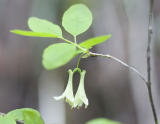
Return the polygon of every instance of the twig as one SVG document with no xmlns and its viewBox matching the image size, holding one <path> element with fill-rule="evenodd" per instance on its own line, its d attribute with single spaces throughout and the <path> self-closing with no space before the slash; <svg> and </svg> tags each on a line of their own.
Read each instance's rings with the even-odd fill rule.
<svg viewBox="0 0 160 124">
<path fill-rule="evenodd" d="M 150 3 L 149 16 L 148 32 L 148 39 L 147 54 L 147 86 L 149 98 L 152 110 L 155 123 L 156 124 L 160 123 L 158 121 L 158 120 L 155 107 L 153 100 L 152 90 L 151 85 L 151 49 L 152 33 L 153 33 L 152 28 L 153 12 L 153 10 L 154 0 L 150 0 Z"/>
<path fill-rule="evenodd" d="M 147 83 L 147 81 L 141 73 L 135 68 L 131 66 L 130 66 L 119 59 L 113 56 L 106 54 L 107 55 L 96 53 L 90 52 L 88 53 L 92 56 L 99 56 L 106 57 L 115 61 L 121 64 L 129 69 L 133 71 L 137 74 L 138 74 L 139 77 L 146 83 Z"/>
</svg>

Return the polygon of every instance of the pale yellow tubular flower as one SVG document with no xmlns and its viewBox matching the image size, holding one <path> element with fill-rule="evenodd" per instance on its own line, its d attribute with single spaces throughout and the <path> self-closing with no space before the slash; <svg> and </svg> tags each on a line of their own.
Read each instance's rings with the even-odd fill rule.
<svg viewBox="0 0 160 124">
<path fill-rule="evenodd" d="M 77 92 L 76 93 L 74 101 L 74 108 L 80 108 L 83 104 L 84 103 L 85 104 L 85 108 L 87 108 L 87 107 L 89 103 L 88 104 L 88 99 L 85 92 L 84 85 L 84 80 L 86 72 L 84 69 L 81 73 L 80 71 L 80 81 Z"/>
<path fill-rule="evenodd" d="M 72 81 L 73 77 L 73 73 L 74 74 L 71 69 L 68 70 L 69 76 L 68 83 L 65 90 L 62 94 L 61 96 L 55 97 L 53 98 L 56 100 L 66 99 L 66 101 L 72 108 L 74 104 L 73 86 Z"/>
</svg>

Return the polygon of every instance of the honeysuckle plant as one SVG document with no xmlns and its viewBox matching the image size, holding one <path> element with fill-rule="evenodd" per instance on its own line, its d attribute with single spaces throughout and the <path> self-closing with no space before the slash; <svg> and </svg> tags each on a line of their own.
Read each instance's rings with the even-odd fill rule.
<svg viewBox="0 0 160 124">
<path fill-rule="evenodd" d="M 86 94 L 84 86 L 84 82 L 86 71 L 79 68 L 80 59 L 95 56 L 99 56 L 114 60 L 129 69 L 135 72 L 145 83 L 147 87 L 152 110 L 155 124 L 159 124 L 153 100 L 151 86 L 151 80 L 150 47 L 151 42 L 152 38 L 152 26 L 153 10 L 154 0 L 150 0 L 149 16 L 148 35 L 147 58 L 147 72 L 148 74 L 147 79 L 136 69 L 134 67 L 130 66 L 117 58 L 107 54 L 103 54 L 95 53 L 91 52 L 91 48 L 94 46 L 104 42 L 108 40 L 112 36 L 109 34 L 100 36 L 92 38 L 86 40 L 81 42 L 82 43 L 77 42 L 77 36 L 83 33 L 88 30 L 92 23 L 92 14 L 86 5 L 82 4 L 76 4 L 72 6 L 66 11 L 64 13 L 62 19 L 62 27 L 69 33 L 73 36 L 73 42 L 63 37 L 61 27 L 46 20 L 35 17 L 30 17 L 28 20 L 28 26 L 30 30 L 26 31 L 27 30 L 20 30 L 16 29 L 11 31 L 12 33 L 25 36 L 34 37 L 41 37 L 56 38 L 61 39 L 64 43 L 54 43 L 48 46 L 44 51 L 42 57 L 42 64 L 46 70 L 52 70 L 60 67 L 66 64 L 75 57 L 79 56 L 75 70 L 69 69 L 69 76 L 68 83 L 65 90 L 60 97 L 53 97 L 57 100 L 65 99 L 67 103 L 69 103 L 72 108 L 80 108 L 84 104 L 86 109 L 89 102 Z M 21 109 L 17 109 L 10 112 L 6 114 L 2 113 L 0 115 L 0 124 L 16 124 L 16 122 L 27 124 L 45 124 L 39 112 L 33 109 L 27 108 L 23 108 Z M 86 124 L 119 124 L 121 123 L 113 121 L 103 118 L 98 118 L 87 122 Z M 78 88 L 76 93 L 74 96 L 73 89 L 73 76 L 76 71 L 78 71 L 80 75 L 80 80 Z"/>
<path fill-rule="evenodd" d="M 88 100 L 85 92 L 84 85 L 84 80 L 86 72 L 84 69 L 81 73 L 81 70 L 79 68 L 79 63 L 82 57 L 83 58 L 87 58 L 90 56 L 96 56 L 95 54 L 89 51 L 92 47 L 108 40 L 111 36 L 110 34 L 105 35 L 92 38 L 91 38 L 80 43 L 78 43 L 76 39 L 78 35 L 79 35 L 88 30 L 92 23 L 92 14 L 88 8 L 88 7 L 83 4 L 76 4 L 72 6 L 68 9 L 68 10 L 64 12 L 62 19 L 62 25 L 66 31 L 72 35 L 74 40 L 72 41 L 69 40 L 63 37 L 61 28 L 57 25 L 50 22 L 46 20 L 35 17 L 30 17 L 28 21 L 28 26 L 30 30 L 31 31 L 20 30 L 14 29 L 16 30 L 11 30 L 12 33 L 25 36 L 38 37 L 46 37 L 55 38 L 62 39 L 60 40 L 67 42 L 65 43 L 55 43 L 50 45 L 44 50 L 42 59 L 42 63 L 45 69 L 50 70 L 52 70 L 62 66 L 66 64 L 72 59 L 77 56 L 79 56 L 78 62 L 76 67 L 74 71 L 69 70 L 69 78 L 67 86 L 64 92 L 61 96 L 57 97 L 53 97 L 57 100 L 64 99 L 66 99 L 67 104 L 68 102 L 72 108 L 78 108 L 85 104 L 85 108 L 87 108 L 88 104 Z M 80 75 L 80 81 L 79 86 L 75 95 L 75 97 L 73 93 L 73 86 L 72 81 L 73 75 L 75 71 L 78 71 Z"/>
</svg>

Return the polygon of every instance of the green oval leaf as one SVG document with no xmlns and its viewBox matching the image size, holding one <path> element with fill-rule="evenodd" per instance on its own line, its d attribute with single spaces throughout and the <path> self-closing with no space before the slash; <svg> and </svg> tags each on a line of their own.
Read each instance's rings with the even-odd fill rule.
<svg viewBox="0 0 160 124">
<path fill-rule="evenodd" d="M 42 118 L 41 117 L 39 112 L 33 109 L 25 108 L 26 109 L 22 109 L 23 117 L 23 121 L 24 119 L 25 124 L 44 124 L 44 122 Z"/>
<path fill-rule="evenodd" d="M 11 30 L 12 33 L 25 36 L 36 37 L 46 37 L 57 38 L 59 37 L 53 34 L 51 34 L 40 32 L 34 32 L 30 31 L 20 30 L 14 29 L 16 30 Z"/>
<path fill-rule="evenodd" d="M 15 120 L 23 120 L 23 118 L 22 109 L 16 109 L 14 110 L 13 110 L 9 112 L 8 112 L 6 116 L 10 118 L 13 118 Z"/>
<path fill-rule="evenodd" d="M 76 52 L 76 47 L 74 45 L 66 43 L 56 43 L 58 44 L 53 44 L 49 46 L 49 47 L 44 50 L 43 55 L 43 60 L 42 62 L 44 67 L 48 70 L 55 69 L 66 64 L 67 63 L 73 58 Z"/>
<path fill-rule="evenodd" d="M 81 43 L 80 42 L 80 46 L 88 49 L 92 48 L 94 46 L 106 41 L 107 40 L 112 36 L 109 34 L 110 35 L 100 36 L 92 38 L 89 39 Z"/>
<path fill-rule="evenodd" d="M 16 121 L 13 119 L 6 116 L 2 117 L 0 117 L 0 124 L 16 124 Z"/>
<path fill-rule="evenodd" d="M 28 21 L 28 25 L 30 29 L 34 32 L 41 32 L 49 34 L 51 34 L 55 35 L 59 37 L 62 37 L 62 32 L 60 27 L 59 26 L 52 23 L 46 20 L 37 18 L 38 17 L 30 17 Z"/>
<path fill-rule="evenodd" d="M 122 124 L 119 122 L 114 121 L 104 118 L 98 118 L 91 120 L 86 123 L 87 124 Z"/>
<path fill-rule="evenodd" d="M 66 11 L 65 12 L 62 19 L 62 25 L 65 29 L 66 31 L 70 33 L 74 36 L 76 36 L 84 32 L 89 28 L 92 23 L 92 15 L 90 11 L 87 6 L 86 6 L 82 4 L 76 4 L 72 6 Z"/>
<path fill-rule="evenodd" d="M 12 119 L 15 120 L 23 120 L 25 124 L 44 124 L 44 122 L 42 118 L 41 117 L 39 112 L 33 109 L 29 108 L 21 108 L 23 109 L 18 109 L 11 111 L 6 115 L 7 117 Z"/>
</svg>

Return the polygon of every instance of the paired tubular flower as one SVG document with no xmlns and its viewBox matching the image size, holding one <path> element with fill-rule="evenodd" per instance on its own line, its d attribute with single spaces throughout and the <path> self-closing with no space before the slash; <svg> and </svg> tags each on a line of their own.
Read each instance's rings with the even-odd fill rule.
<svg viewBox="0 0 160 124">
<path fill-rule="evenodd" d="M 86 72 L 84 69 L 81 73 L 80 71 L 80 81 L 77 92 L 76 93 L 74 101 L 74 108 L 80 108 L 83 104 L 84 103 L 85 104 L 85 108 L 87 108 L 88 104 L 88 99 L 85 92 L 84 85 L 84 80 Z"/>
<path fill-rule="evenodd" d="M 69 75 L 68 83 L 65 90 L 62 94 L 61 96 L 55 97 L 53 98 L 56 100 L 66 99 L 66 102 L 70 104 L 69 105 L 73 108 L 80 108 L 83 104 L 83 103 L 85 104 L 85 108 L 87 108 L 88 104 L 88 99 L 85 92 L 84 85 L 84 80 L 86 72 L 85 70 L 82 71 L 78 68 L 74 69 L 73 71 L 71 70 L 68 71 Z M 78 71 L 80 74 L 80 81 L 77 92 L 76 93 L 76 94 L 74 98 L 73 90 L 73 86 L 72 82 L 73 80 L 73 76 L 76 71 Z"/>
<path fill-rule="evenodd" d="M 71 69 L 68 70 L 69 76 L 68 83 L 65 90 L 62 94 L 61 96 L 55 97 L 53 98 L 56 100 L 66 99 L 66 101 L 72 108 L 74 104 L 73 86 L 72 82 L 74 71 L 73 73 Z"/>
</svg>

